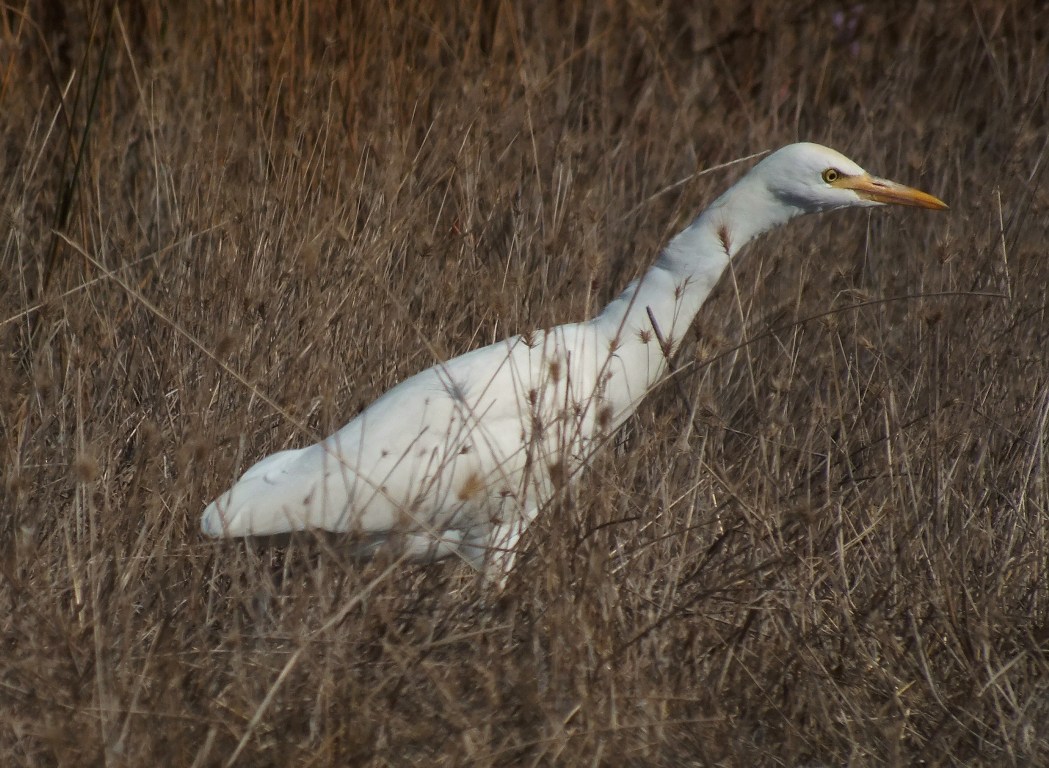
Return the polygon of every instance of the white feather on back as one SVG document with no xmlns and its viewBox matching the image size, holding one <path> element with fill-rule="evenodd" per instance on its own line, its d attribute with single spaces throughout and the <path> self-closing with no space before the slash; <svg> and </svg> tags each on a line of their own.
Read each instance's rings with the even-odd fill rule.
<svg viewBox="0 0 1049 768">
<path fill-rule="evenodd" d="M 422 372 L 389 390 L 339 431 L 309 448 L 278 452 L 250 468 L 235 485 L 206 508 L 202 522 L 203 531 L 214 536 L 266 535 L 310 528 L 355 532 L 369 536 L 380 534 L 421 535 L 425 541 L 484 544 L 496 526 L 522 527 L 553 494 L 559 481 L 568 479 L 590 458 L 596 440 L 618 425 L 632 399 L 624 366 L 609 359 L 609 341 L 594 322 L 562 326 L 527 339 L 516 337 L 472 352 Z M 448 555 L 448 546 L 421 546 L 417 540 L 408 553 L 422 560 Z M 484 556 L 482 545 L 472 559 Z"/>
</svg>

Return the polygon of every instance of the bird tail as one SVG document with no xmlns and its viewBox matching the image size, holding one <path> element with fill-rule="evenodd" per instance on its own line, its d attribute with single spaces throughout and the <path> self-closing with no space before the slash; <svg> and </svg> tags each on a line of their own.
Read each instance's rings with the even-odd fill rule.
<svg viewBox="0 0 1049 768">
<path fill-rule="evenodd" d="M 290 476 L 286 469 L 302 452 L 296 450 L 279 452 L 265 459 L 249 469 L 232 487 L 207 506 L 201 518 L 201 530 L 207 535 L 214 537 L 235 537 L 255 535 L 271 535 L 306 529 L 311 523 L 310 517 L 313 486 L 302 482 L 303 478 Z"/>
</svg>

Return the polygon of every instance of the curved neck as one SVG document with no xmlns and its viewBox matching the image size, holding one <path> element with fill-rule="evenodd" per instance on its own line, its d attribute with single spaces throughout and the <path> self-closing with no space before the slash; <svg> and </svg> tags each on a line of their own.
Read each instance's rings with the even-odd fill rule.
<svg viewBox="0 0 1049 768">
<path fill-rule="evenodd" d="M 693 319 L 732 259 L 752 239 L 804 212 L 775 198 L 763 182 L 747 175 L 717 199 L 686 228 L 672 239 L 653 266 L 638 280 L 634 281 L 592 321 L 615 348 L 624 362 L 624 374 L 628 379 L 628 402 L 616 404 L 629 412 L 666 370 L 666 357 L 678 348 Z"/>
</svg>

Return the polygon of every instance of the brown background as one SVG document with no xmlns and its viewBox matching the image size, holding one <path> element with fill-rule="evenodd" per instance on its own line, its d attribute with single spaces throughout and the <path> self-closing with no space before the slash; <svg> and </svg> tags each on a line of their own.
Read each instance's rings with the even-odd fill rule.
<svg viewBox="0 0 1049 768">
<path fill-rule="evenodd" d="M 17 765 L 286 765 L 819 765 L 1005 765 L 1049 762 L 1047 457 L 1049 10 L 1023 2 L 819 3 L 389 3 L 98 3 L 22 2 L 0 15 L 0 763 Z M 323 436 L 397 381 L 433 363 L 508 334 L 588 316 L 646 267 L 666 240 L 748 166 L 698 172 L 799 138 L 828 143 L 875 172 L 943 196 L 951 211 L 850 211 L 796 222 L 751 246 L 700 314 L 681 384 L 658 390 L 566 500 L 543 513 L 503 596 L 486 595 L 465 566 L 398 567 L 349 561 L 332 539 L 282 546 L 205 541 L 197 530 L 202 507 L 255 459 Z"/>
</svg>

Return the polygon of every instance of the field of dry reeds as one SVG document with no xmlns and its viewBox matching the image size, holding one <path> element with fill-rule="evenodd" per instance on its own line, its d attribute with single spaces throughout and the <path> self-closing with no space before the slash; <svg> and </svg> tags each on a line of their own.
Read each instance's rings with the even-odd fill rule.
<svg viewBox="0 0 1049 768">
<path fill-rule="evenodd" d="M 158 3 L 26 0 L 0 12 L 0 765 L 157 765 L 1032 765 L 1049 763 L 1049 174 L 1049 8 L 1032 2 L 817 3 L 413 2 Z M 592 314 L 649 264 L 666 240 L 751 164 L 706 170 L 801 138 L 832 145 L 873 171 L 943 197 L 951 211 L 852 211 L 801 220 L 751 245 L 699 315 L 678 382 L 656 391 L 564 500 L 542 511 L 504 593 L 493 596 L 462 563 L 398 567 L 349 559 L 336 538 L 213 543 L 198 532 L 202 507 L 266 452 L 314 442 L 405 376 L 489 341 Z"/>
</svg>

